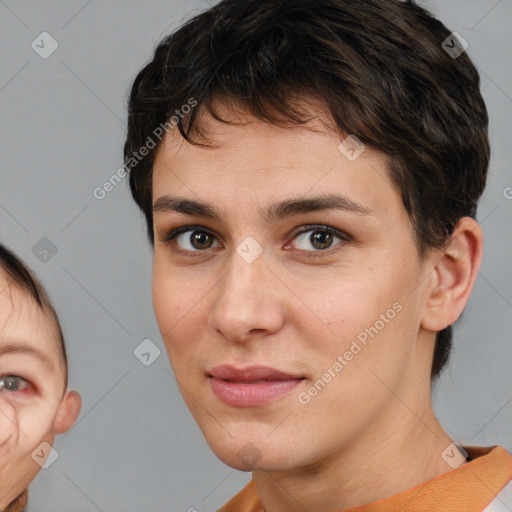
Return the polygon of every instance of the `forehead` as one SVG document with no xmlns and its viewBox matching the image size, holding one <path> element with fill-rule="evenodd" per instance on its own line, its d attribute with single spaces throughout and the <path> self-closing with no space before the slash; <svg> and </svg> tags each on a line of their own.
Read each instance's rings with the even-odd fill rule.
<svg viewBox="0 0 512 512">
<path fill-rule="evenodd" d="M 50 313 L 41 309 L 28 293 L 19 286 L 8 279 L 4 271 L 0 271 L 0 352 L 8 353 L 10 347 L 15 345 L 25 347 L 27 351 L 17 350 L 13 352 L 29 354 L 34 350 L 45 355 L 50 361 L 53 367 L 57 367 L 61 356 L 61 351 L 56 324 Z"/>
<path fill-rule="evenodd" d="M 318 114 L 306 127 L 282 127 L 259 120 L 242 111 L 233 112 L 226 104 L 220 110 L 223 117 L 243 124 L 235 126 L 225 124 L 214 119 L 205 111 L 199 112 L 200 123 L 214 148 L 204 148 L 189 144 L 177 132 L 169 132 L 158 149 L 153 170 L 153 202 L 166 193 L 222 204 L 231 210 L 238 209 L 255 202 L 263 208 L 276 200 L 292 197 L 339 192 L 366 206 L 370 210 L 394 214 L 402 207 L 400 193 L 391 181 L 388 171 L 388 160 L 386 156 L 369 148 L 365 148 L 356 159 L 350 159 L 340 148 L 340 143 L 349 135 L 336 133 Z"/>
</svg>

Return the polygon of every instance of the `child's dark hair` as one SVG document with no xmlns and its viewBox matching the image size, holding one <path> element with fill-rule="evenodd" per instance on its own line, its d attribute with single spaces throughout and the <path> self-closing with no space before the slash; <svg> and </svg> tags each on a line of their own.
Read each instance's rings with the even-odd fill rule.
<svg viewBox="0 0 512 512">
<path fill-rule="evenodd" d="M 67 357 L 64 340 L 60 324 L 56 313 L 47 293 L 42 285 L 29 269 L 11 250 L 7 249 L 4 245 L 0 244 L 0 267 L 6 274 L 9 282 L 7 286 L 13 285 L 17 286 L 31 297 L 42 310 L 50 314 L 55 324 L 57 342 L 60 346 L 60 351 L 62 355 L 65 377 L 64 393 L 67 386 L 68 377 L 67 362 Z M 21 512 L 24 510 L 28 500 L 28 490 L 26 489 L 6 507 L 2 512 Z M 0 293 L 4 291 L 0 289 Z"/>
<path fill-rule="evenodd" d="M 17 286 L 31 297 L 42 310 L 50 314 L 55 324 L 56 334 L 56 341 L 62 354 L 62 358 L 65 375 L 65 389 L 68 383 L 67 356 L 64 339 L 61 327 L 55 310 L 46 291 L 40 282 L 33 274 L 30 270 L 11 250 L 7 249 L 4 245 L 0 244 L 0 268 L 7 274 L 9 285 L 13 284 Z"/>
<path fill-rule="evenodd" d="M 200 111 L 204 108 L 218 121 L 234 124 L 214 109 L 217 98 L 243 106 L 258 119 L 282 126 L 304 125 L 311 117 L 296 99 L 311 97 L 319 99 L 326 105 L 336 130 L 342 135 L 354 134 L 367 146 L 388 156 L 390 178 L 399 191 L 412 223 L 419 254 L 423 259 L 431 248 L 443 248 L 459 219 L 465 216 L 475 217 L 478 200 L 484 190 L 490 154 L 487 110 L 479 89 L 480 81 L 477 70 L 465 51 L 455 59 L 444 50 L 443 43 L 453 37 L 449 29 L 413 1 L 384 0 L 224 0 L 190 20 L 163 40 L 156 49 L 153 58 L 138 74 L 133 84 L 129 100 L 128 130 L 124 150 L 125 168 L 129 170 L 132 195 L 145 215 L 151 244 L 154 238 L 152 219 L 152 168 L 159 141 L 158 130 L 173 118 L 182 137 L 193 145 L 208 146 L 207 132 L 202 129 Z M 450 326 L 437 333 L 431 376 L 437 377 L 448 359 L 452 342 L 452 331 Z M 197 107 L 190 109 L 190 98 Z"/>
</svg>

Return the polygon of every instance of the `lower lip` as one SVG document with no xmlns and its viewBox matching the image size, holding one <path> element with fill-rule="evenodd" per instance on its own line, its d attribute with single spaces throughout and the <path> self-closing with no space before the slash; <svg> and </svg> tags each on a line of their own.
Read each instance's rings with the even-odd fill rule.
<svg viewBox="0 0 512 512">
<path fill-rule="evenodd" d="M 214 393 L 218 399 L 227 405 L 238 407 L 251 407 L 265 404 L 289 392 L 301 383 L 303 379 L 280 380 L 255 383 L 232 382 L 211 377 L 209 379 Z"/>
</svg>

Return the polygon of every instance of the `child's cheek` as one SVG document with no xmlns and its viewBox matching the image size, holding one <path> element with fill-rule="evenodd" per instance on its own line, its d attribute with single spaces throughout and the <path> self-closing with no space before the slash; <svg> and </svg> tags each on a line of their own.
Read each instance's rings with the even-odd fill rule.
<svg viewBox="0 0 512 512">
<path fill-rule="evenodd" d="M 15 446 L 16 446 L 19 433 L 19 422 L 16 408 L 15 407 L 8 398 L 5 398 L 0 392 L 0 460 L 2 459 L 2 455 L 6 454 Z"/>
<path fill-rule="evenodd" d="M 0 393 L 0 465 L 4 463 L 3 456 L 16 453 L 16 457 L 31 453 L 45 438 L 52 429 L 53 419 L 56 409 L 53 403 L 48 400 L 42 400 L 31 388 L 23 391 L 8 394 Z"/>
</svg>

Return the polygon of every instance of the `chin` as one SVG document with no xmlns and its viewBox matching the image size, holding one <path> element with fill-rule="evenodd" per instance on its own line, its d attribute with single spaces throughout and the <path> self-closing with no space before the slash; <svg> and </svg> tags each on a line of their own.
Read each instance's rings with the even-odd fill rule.
<svg viewBox="0 0 512 512">
<path fill-rule="evenodd" d="M 257 438 L 254 436 L 240 436 L 233 438 L 226 436 L 221 439 L 210 440 L 206 438 L 209 445 L 212 451 L 222 462 L 231 467 L 240 471 L 253 471 L 257 470 L 266 471 L 283 471 L 291 469 L 295 466 L 293 457 L 290 454 L 297 450 L 287 450 L 283 443 L 271 444 L 266 440 L 264 435 Z"/>
</svg>

